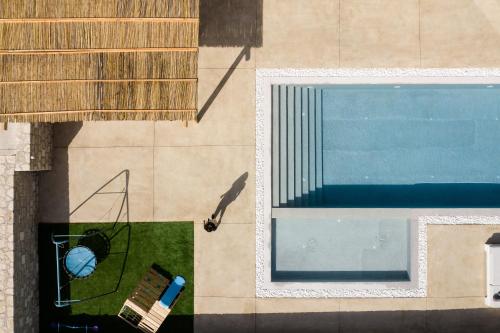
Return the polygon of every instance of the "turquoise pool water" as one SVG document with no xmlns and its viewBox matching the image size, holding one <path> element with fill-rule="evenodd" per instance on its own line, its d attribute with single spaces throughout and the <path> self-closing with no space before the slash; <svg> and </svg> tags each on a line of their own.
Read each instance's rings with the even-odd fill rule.
<svg viewBox="0 0 500 333">
<path fill-rule="evenodd" d="M 274 219 L 272 223 L 273 234 L 272 281 L 410 281 L 410 233 L 410 221 L 406 219 L 387 218 L 383 219 L 374 217 L 370 219 Z"/>
<path fill-rule="evenodd" d="M 430 183 L 496 183 L 500 181 L 500 89 L 481 86 L 443 86 L 439 85 L 425 86 L 404 85 L 397 89 L 392 86 L 343 86 L 323 89 L 323 146 L 324 184 L 407 184 Z"/>
<path fill-rule="evenodd" d="M 474 85 L 345 85 L 315 86 L 290 86 L 273 86 L 273 206 L 278 207 L 500 207 L 500 86 Z"/>
</svg>

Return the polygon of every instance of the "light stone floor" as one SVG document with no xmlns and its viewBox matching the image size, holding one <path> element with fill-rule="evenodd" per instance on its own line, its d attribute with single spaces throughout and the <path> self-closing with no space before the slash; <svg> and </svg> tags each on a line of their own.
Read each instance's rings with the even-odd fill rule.
<svg viewBox="0 0 500 333">
<path fill-rule="evenodd" d="M 118 122 L 84 123 L 82 127 L 67 124 L 55 127 L 54 171 L 45 174 L 41 181 L 41 219 L 46 222 L 109 221 L 114 219 L 118 195 L 96 195 L 69 217 L 69 213 L 108 180 L 124 169 L 130 169 L 130 221 L 195 220 L 195 313 L 253 313 L 449 309 L 484 308 L 485 282 L 485 269 L 483 245 L 492 234 L 500 231 L 499 226 L 445 226 L 433 225 L 428 227 L 428 298 L 413 299 L 255 299 L 255 68 L 302 67 L 500 67 L 500 0 L 372 0 L 266 0 L 263 9 L 263 47 L 251 50 L 250 57 L 241 59 L 200 122 L 185 128 L 180 123 L 162 122 Z M 243 48 L 213 48 L 201 47 L 199 61 L 199 108 L 203 107 Z M 228 208 L 222 224 L 215 233 L 206 233 L 202 227 L 202 220 L 213 212 L 222 194 L 246 171 L 249 175 L 241 195 Z M 106 188 L 110 193 L 123 187 L 123 179 L 118 179 Z"/>
</svg>

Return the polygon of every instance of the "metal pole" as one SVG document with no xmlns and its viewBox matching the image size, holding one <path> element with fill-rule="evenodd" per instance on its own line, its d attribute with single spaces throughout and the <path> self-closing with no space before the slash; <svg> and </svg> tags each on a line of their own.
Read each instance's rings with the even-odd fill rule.
<svg viewBox="0 0 500 333">
<path fill-rule="evenodd" d="M 57 296 L 56 307 L 60 307 L 61 294 L 60 289 L 60 281 L 59 262 L 59 253 L 58 246 L 59 246 L 57 242 L 55 242 L 56 258 L 56 270 L 57 288 Z"/>
</svg>

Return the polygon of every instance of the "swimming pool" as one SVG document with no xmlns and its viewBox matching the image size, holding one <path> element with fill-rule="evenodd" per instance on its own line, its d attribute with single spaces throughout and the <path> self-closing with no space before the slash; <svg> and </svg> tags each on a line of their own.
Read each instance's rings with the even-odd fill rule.
<svg viewBox="0 0 500 333">
<path fill-rule="evenodd" d="M 420 208 L 500 208 L 500 86 L 483 84 L 337 84 L 328 85 L 274 84 L 270 86 L 271 126 L 270 137 L 271 147 L 271 200 L 269 272 L 271 282 L 278 283 L 350 283 L 391 284 L 415 288 L 417 252 L 415 242 L 417 235 L 416 220 L 407 209 Z M 373 209 L 399 208 L 406 212 L 394 217 L 386 216 L 383 210 L 373 215 Z M 354 215 L 340 211 L 347 208 L 358 212 Z"/>
<path fill-rule="evenodd" d="M 469 224 L 498 223 L 499 210 L 496 165 L 498 161 L 498 130 L 500 69 L 258 69 L 256 80 L 256 296 L 261 297 L 425 297 L 427 293 L 427 226 L 434 224 Z"/>
<path fill-rule="evenodd" d="M 500 86 L 480 84 L 432 84 L 378 85 L 340 84 L 336 85 L 272 85 L 272 207 L 348 207 L 469 208 L 500 207 Z"/>
</svg>

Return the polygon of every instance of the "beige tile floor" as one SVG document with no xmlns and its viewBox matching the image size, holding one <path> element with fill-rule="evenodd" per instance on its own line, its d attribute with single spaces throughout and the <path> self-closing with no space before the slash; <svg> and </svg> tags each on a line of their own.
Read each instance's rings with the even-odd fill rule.
<svg viewBox="0 0 500 333">
<path fill-rule="evenodd" d="M 114 222 L 119 209 L 119 204 L 123 194 L 113 193 L 121 191 L 125 188 L 125 176 L 117 178 L 98 194 L 94 194 L 102 186 L 125 169 L 130 171 L 129 193 L 130 217 L 131 221 L 151 221 L 153 217 L 153 147 L 127 147 L 112 146 L 108 147 L 69 148 L 71 149 L 58 148 L 54 149 L 54 170 L 46 173 L 40 180 L 41 191 L 40 204 L 42 208 L 40 219 L 45 222 Z"/>
<path fill-rule="evenodd" d="M 198 222 L 207 217 L 215 211 L 222 195 L 231 188 L 236 180 L 248 173 L 246 181 L 236 185 L 242 189 L 240 195 L 231 203 L 224 215 L 224 224 L 253 224 L 255 219 L 255 182 L 254 169 L 252 162 L 255 158 L 255 149 L 251 146 L 199 146 L 195 147 L 155 147 L 154 193 L 154 220 L 194 220 Z"/>
<path fill-rule="evenodd" d="M 68 214 L 106 181 L 125 169 L 130 169 L 130 216 L 132 221 L 195 220 L 195 313 L 242 313 L 454 309 L 483 307 L 485 277 L 483 244 L 492 233 L 500 231 L 500 227 L 484 226 L 430 226 L 428 231 L 429 243 L 429 297 L 422 299 L 255 299 L 255 69 L 278 67 L 364 67 L 368 66 L 479 67 L 500 66 L 500 2 L 496 0 L 373 0 L 270 0 L 264 2 L 263 19 L 263 46 L 243 55 L 243 47 L 201 47 L 199 61 L 199 108 L 206 111 L 200 122 L 185 128 L 180 123 L 160 122 L 110 122 L 55 126 L 55 170 L 41 177 L 42 194 L 42 221 L 53 222 L 96 220 L 112 220 L 115 198 L 97 200 L 82 207 L 69 218 Z M 205 233 L 200 221 L 213 212 L 222 194 L 246 171 L 249 177 L 240 195 L 228 208 L 222 224 L 215 233 Z M 120 188 L 123 184 L 118 181 L 109 188 Z"/>
<path fill-rule="evenodd" d="M 340 8 L 340 64 L 344 67 L 416 67 L 420 66 L 419 33 L 419 5 L 418 0 L 408 0 L 404 1 L 394 0 L 376 0 L 372 1 L 356 0 L 341 1 Z"/>
<path fill-rule="evenodd" d="M 421 22 L 421 35 L 422 67 L 466 67 L 470 66 L 481 67 L 500 66 L 500 2 L 493 0 L 442 0 L 438 1 L 430 0 L 420 0 Z"/>
<path fill-rule="evenodd" d="M 263 15 L 263 47 L 256 50 L 256 66 L 260 68 L 313 67 L 339 67 L 339 0 L 317 0 L 313 2 L 308 0 L 273 0 L 264 2 Z"/>
</svg>

